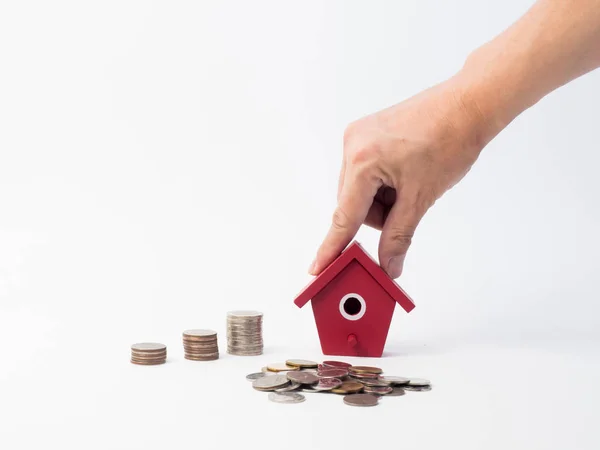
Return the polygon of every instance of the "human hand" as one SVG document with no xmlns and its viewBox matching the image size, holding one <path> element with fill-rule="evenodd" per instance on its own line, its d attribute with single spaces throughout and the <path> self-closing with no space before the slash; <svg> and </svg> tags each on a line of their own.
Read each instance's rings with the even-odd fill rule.
<svg viewBox="0 0 600 450">
<path fill-rule="evenodd" d="M 422 92 L 406 101 L 356 121 L 347 127 L 344 137 L 343 157 L 338 190 L 338 205 L 334 212 L 330 228 L 308 272 L 317 276 L 351 241 L 363 223 L 381 231 L 378 254 L 380 265 L 394 279 L 401 275 L 405 258 L 417 226 L 428 209 L 449 189 L 462 179 L 476 160 L 482 149 L 498 130 L 481 113 L 476 103 L 470 96 L 464 80 L 457 76 Z"/>
</svg>

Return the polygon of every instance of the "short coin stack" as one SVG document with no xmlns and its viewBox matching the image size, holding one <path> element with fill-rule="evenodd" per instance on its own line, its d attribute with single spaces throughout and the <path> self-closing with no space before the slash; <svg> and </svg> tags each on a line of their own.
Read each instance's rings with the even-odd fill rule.
<svg viewBox="0 0 600 450">
<path fill-rule="evenodd" d="M 167 348 L 164 344 L 156 343 L 138 343 L 131 346 L 131 361 L 133 364 L 144 365 L 156 365 L 166 363 Z"/>
<path fill-rule="evenodd" d="M 188 360 L 197 361 L 211 361 L 219 358 L 219 354 L 217 334 L 216 331 L 204 329 L 191 329 L 183 332 L 183 336 L 184 358 Z"/>
<path fill-rule="evenodd" d="M 263 336 L 262 338 L 263 313 L 256 311 L 230 311 L 227 315 L 227 350 L 230 355 L 250 356 L 261 355 L 263 351 Z"/>
<path fill-rule="evenodd" d="M 281 363 L 274 363 L 266 365 L 261 371 L 247 375 L 246 379 L 252 381 L 253 389 L 264 392 L 269 392 L 268 400 L 279 403 L 299 403 L 305 400 L 304 393 L 326 393 L 343 395 L 343 403 L 352 406 L 377 406 L 381 398 L 386 396 L 393 397 L 405 395 L 405 391 L 431 391 L 431 384 L 429 380 L 418 378 L 412 378 L 384 375 L 382 368 L 366 366 L 357 366 L 341 361 L 324 361 L 320 363 L 308 360 L 291 359 Z"/>
</svg>

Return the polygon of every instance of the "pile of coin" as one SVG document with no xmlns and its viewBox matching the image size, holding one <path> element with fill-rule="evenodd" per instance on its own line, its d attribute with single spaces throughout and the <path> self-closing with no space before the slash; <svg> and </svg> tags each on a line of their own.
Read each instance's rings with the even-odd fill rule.
<svg viewBox="0 0 600 450">
<path fill-rule="evenodd" d="M 263 328 L 263 313 L 256 311 L 231 311 L 227 313 L 227 352 L 233 355 L 250 356 L 261 355 L 263 351 L 263 338 L 262 334 Z"/>
<path fill-rule="evenodd" d="M 156 365 L 165 363 L 167 355 L 167 348 L 164 344 L 156 343 L 136 343 L 131 346 L 131 361 L 133 364 L 144 365 Z"/>
<path fill-rule="evenodd" d="M 211 361 L 219 358 L 219 354 L 217 334 L 216 331 L 204 329 L 191 329 L 183 332 L 183 336 L 184 358 L 188 360 L 199 361 Z"/>
<path fill-rule="evenodd" d="M 356 366 L 343 361 L 324 361 L 320 363 L 314 361 L 299 359 L 290 359 L 284 362 L 269 364 L 263 367 L 261 371 L 247 375 L 246 379 L 252 381 L 253 389 L 264 392 L 269 392 L 268 400 L 279 403 L 299 403 L 305 401 L 305 393 L 326 393 L 343 395 L 343 402 L 348 405 L 355 406 L 377 406 L 382 396 L 402 396 L 407 391 L 431 391 L 431 382 L 426 379 L 384 375 L 383 371 L 380 367 L 362 366 Z"/>
</svg>

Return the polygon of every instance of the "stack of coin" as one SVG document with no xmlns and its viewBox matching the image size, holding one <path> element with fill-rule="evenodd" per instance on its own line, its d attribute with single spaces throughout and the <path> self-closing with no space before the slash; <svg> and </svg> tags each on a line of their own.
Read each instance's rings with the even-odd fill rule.
<svg viewBox="0 0 600 450">
<path fill-rule="evenodd" d="M 131 361 L 133 364 L 144 365 L 156 365 L 166 363 L 167 349 L 164 344 L 156 343 L 138 343 L 131 346 Z"/>
<path fill-rule="evenodd" d="M 227 338 L 228 342 L 227 349 L 228 353 L 234 355 L 248 356 L 261 355 L 263 351 L 263 343 L 262 332 L 263 316 L 261 312 L 255 311 L 230 311 L 227 315 Z"/>
<path fill-rule="evenodd" d="M 185 359 L 196 361 L 211 361 L 219 358 L 219 354 L 217 334 L 216 331 L 204 329 L 191 329 L 183 332 L 183 339 L 184 355 Z"/>
</svg>

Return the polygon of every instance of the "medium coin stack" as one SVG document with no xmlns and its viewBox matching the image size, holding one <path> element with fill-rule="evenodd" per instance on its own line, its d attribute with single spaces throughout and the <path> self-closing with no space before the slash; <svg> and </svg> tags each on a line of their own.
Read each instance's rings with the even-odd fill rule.
<svg viewBox="0 0 600 450">
<path fill-rule="evenodd" d="M 218 359 L 219 355 L 217 334 L 214 330 L 200 329 L 191 329 L 183 332 L 183 336 L 184 358 L 189 360 L 198 361 L 210 361 Z"/>
<path fill-rule="evenodd" d="M 156 365 L 166 363 L 167 349 L 164 344 L 156 343 L 138 343 L 131 346 L 131 361 L 133 364 L 144 365 Z"/>
<path fill-rule="evenodd" d="M 263 314 L 257 311 L 230 311 L 227 315 L 227 349 L 228 353 L 233 355 L 248 356 L 261 355 L 263 351 L 263 340 L 262 336 Z"/>
</svg>

